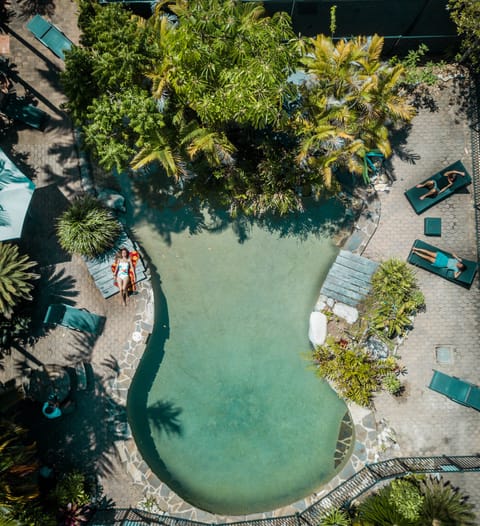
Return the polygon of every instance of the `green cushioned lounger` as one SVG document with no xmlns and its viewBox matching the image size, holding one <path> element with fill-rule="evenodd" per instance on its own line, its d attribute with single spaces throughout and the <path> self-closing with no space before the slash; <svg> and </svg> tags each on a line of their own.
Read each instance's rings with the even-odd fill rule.
<svg viewBox="0 0 480 526">
<path fill-rule="evenodd" d="M 429 388 L 445 396 L 458 403 L 475 409 L 480 411 L 480 389 L 479 387 L 464 380 L 446 374 L 434 369 L 434 373 L 429 385 Z"/>
<path fill-rule="evenodd" d="M 1 110 L 7 117 L 21 122 L 33 128 L 43 130 L 47 124 L 48 118 L 48 114 L 42 110 L 31 104 L 26 103 L 23 98 L 9 97 L 9 100 Z"/>
<path fill-rule="evenodd" d="M 430 180 L 436 181 L 439 185 L 440 189 L 447 184 L 446 178 L 442 175 L 447 171 L 454 170 L 465 172 L 465 176 L 457 176 L 451 187 L 433 197 L 428 197 L 422 200 L 419 198 L 422 196 L 429 190 L 425 188 L 416 188 L 416 185 L 412 188 L 406 191 L 405 195 L 417 214 L 421 214 L 439 202 L 450 196 L 456 191 L 469 185 L 472 181 L 470 174 L 469 174 L 461 161 L 456 162 L 424 180 L 421 185 Z"/>
<path fill-rule="evenodd" d="M 63 304 L 51 304 L 48 308 L 44 321 L 44 324 L 51 325 L 61 325 L 71 329 L 99 335 L 103 331 L 103 327 L 105 322 L 105 317 L 92 313 L 91 313 L 84 309 L 80 309 Z"/>
<path fill-rule="evenodd" d="M 435 267 L 429 262 L 411 251 L 408 257 L 408 262 L 424 269 L 464 287 L 469 288 L 472 284 L 476 274 L 478 266 L 478 262 L 467 260 L 462 257 L 462 262 L 465 264 L 466 268 L 456 279 L 454 276 L 454 272 L 448 269 Z M 451 253 L 437 247 L 428 244 L 420 240 L 415 240 L 412 248 L 418 248 L 436 252 L 440 251 L 449 257 L 453 257 Z"/>
<path fill-rule="evenodd" d="M 63 32 L 54 25 L 43 18 L 39 15 L 36 15 L 27 25 L 27 29 L 33 33 L 33 35 L 57 56 L 63 60 L 65 59 L 64 52 L 70 50 L 73 44 Z"/>
</svg>

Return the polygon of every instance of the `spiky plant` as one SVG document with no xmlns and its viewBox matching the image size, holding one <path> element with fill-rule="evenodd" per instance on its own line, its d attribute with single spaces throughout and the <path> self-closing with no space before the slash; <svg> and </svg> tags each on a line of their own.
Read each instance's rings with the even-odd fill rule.
<svg viewBox="0 0 480 526">
<path fill-rule="evenodd" d="M 459 492 L 458 488 L 454 488 L 449 482 L 446 482 L 441 479 L 427 478 L 420 486 L 421 491 L 424 496 L 424 500 L 420 516 L 419 526 L 470 526 L 476 524 L 475 515 L 473 512 L 473 505 L 467 502 L 467 497 Z"/>
<path fill-rule="evenodd" d="M 88 506 L 82 506 L 75 503 L 68 503 L 65 507 L 60 509 L 60 518 L 59 525 L 64 526 L 80 526 L 84 524 L 88 523 L 88 520 L 90 509 Z"/>
<path fill-rule="evenodd" d="M 96 198 L 87 195 L 76 199 L 69 208 L 60 217 L 57 222 L 57 234 L 61 247 L 70 254 L 78 254 L 88 257 L 94 257 L 112 248 L 121 230 L 121 226 L 114 216 Z"/>
<path fill-rule="evenodd" d="M 0 313 L 8 319 L 10 319 L 12 315 L 14 307 L 23 299 L 32 300 L 30 293 L 33 287 L 32 281 L 38 278 L 38 275 L 29 271 L 37 264 L 26 255 L 20 255 L 18 246 L 10 244 L 0 243 Z"/>
<path fill-rule="evenodd" d="M 333 508 L 326 513 L 321 519 L 318 526 L 351 526 L 351 521 L 347 513 L 343 510 Z"/>
</svg>

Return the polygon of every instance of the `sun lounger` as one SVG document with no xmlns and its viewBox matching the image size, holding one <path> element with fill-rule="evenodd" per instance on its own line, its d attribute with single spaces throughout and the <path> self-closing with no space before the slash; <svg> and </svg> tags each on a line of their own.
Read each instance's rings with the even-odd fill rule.
<svg viewBox="0 0 480 526">
<path fill-rule="evenodd" d="M 42 110 L 31 104 L 26 103 L 24 98 L 16 98 L 18 97 L 10 94 L 0 109 L 1 114 L 2 113 L 11 119 L 16 120 L 36 129 L 43 130 L 45 127 L 48 120 L 48 114 Z"/>
<path fill-rule="evenodd" d="M 416 185 L 412 188 L 406 191 L 405 195 L 417 214 L 420 214 L 436 204 L 450 196 L 458 190 L 467 186 L 472 182 L 471 178 L 461 161 L 458 161 L 442 170 L 430 177 L 424 180 L 421 184 L 425 183 L 426 181 L 433 180 L 439 184 L 440 189 L 446 185 L 447 181 L 443 174 L 448 171 L 455 170 L 465 172 L 465 176 L 457 176 L 451 187 L 443 192 L 439 193 L 434 197 L 428 197 L 422 200 L 419 198 L 427 193 L 429 188 L 416 188 Z"/>
<path fill-rule="evenodd" d="M 91 313 L 84 309 L 80 309 L 63 304 L 51 304 L 48 308 L 44 321 L 44 324 L 49 325 L 61 325 L 68 328 L 79 331 L 86 332 L 98 335 L 102 332 L 105 321 L 105 317 L 92 313 Z"/>
<path fill-rule="evenodd" d="M 408 257 L 408 262 L 444 278 L 452 282 L 467 288 L 470 288 L 476 274 L 478 265 L 477 262 L 468 260 L 462 258 L 462 262 L 465 264 L 466 268 L 456 279 L 454 276 L 454 272 L 448 269 L 435 267 L 431 263 L 417 255 L 411 251 Z M 428 244 L 420 240 L 415 240 L 412 248 L 417 248 L 429 250 L 435 252 L 440 251 L 449 257 L 453 257 L 451 253 Z"/>
<path fill-rule="evenodd" d="M 27 29 L 29 29 L 37 39 L 56 55 L 63 60 L 65 59 L 64 52 L 70 50 L 73 44 L 71 40 L 58 28 L 56 26 L 49 22 L 39 15 L 36 15 L 27 25 Z"/>
<path fill-rule="evenodd" d="M 477 386 L 459 378 L 448 375 L 434 369 L 434 373 L 429 385 L 429 388 L 437 392 L 446 396 L 452 400 L 465 406 L 473 408 L 480 411 L 480 388 Z"/>
</svg>

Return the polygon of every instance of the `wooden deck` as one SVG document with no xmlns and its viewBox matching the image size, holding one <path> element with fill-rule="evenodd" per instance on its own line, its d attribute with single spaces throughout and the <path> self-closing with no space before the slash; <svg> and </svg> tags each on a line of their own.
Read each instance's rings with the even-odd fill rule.
<svg viewBox="0 0 480 526">
<path fill-rule="evenodd" d="M 356 307 L 366 296 L 370 290 L 371 286 L 371 278 L 379 264 L 370 260 L 346 250 L 341 250 L 330 270 L 324 282 L 320 293 L 328 297 L 351 306 Z"/>
<path fill-rule="evenodd" d="M 111 267 L 117 253 L 121 247 L 126 247 L 129 251 L 134 250 L 138 251 L 138 247 L 134 243 L 128 236 L 124 230 L 112 249 L 97 257 L 92 259 L 84 258 L 88 269 L 97 287 L 101 292 L 104 298 L 109 298 L 120 291 L 113 283 L 113 279 Z M 146 270 L 140 256 L 136 266 L 136 283 L 146 279 Z"/>
</svg>

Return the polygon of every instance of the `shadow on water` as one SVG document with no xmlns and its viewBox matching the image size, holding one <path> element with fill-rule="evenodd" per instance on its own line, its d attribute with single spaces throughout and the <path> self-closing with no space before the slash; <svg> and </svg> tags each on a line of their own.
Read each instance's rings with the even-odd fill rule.
<svg viewBox="0 0 480 526">
<path fill-rule="evenodd" d="M 153 330 L 148 342 L 155 342 L 155 347 L 148 345 L 135 374 L 133 381 L 128 393 L 127 408 L 128 420 L 136 442 L 146 462 L 163 482 L 174 488 L 174 482 L 165 464 L 159 455 L 151 434 L 145 432 L 145 427 L 154 428 L 169 435 L 174 434 L 181 435 L 182 428 L 179 417 L 183 410 L 171 401 L 160 401 L 148 406 L 148 396 L 165 354 L 165 342 L 169 339 L 170 333 L 168 308 L 167 301 L 162 289 L 160 277 L 154 264 L 148 259 L 148 254 L 144 254 L 151 272 L 151 281 L 155 297 L 155 321 Z"/>
<path fill-rule="evenodd" d="M 320 237 L 331 236 L 349 224 L 351 218 L 340 200 L 335 198 L 319 200 L 310 197 L 303 200 L 304 210 L 280 216 L 273 214 L 266 214 L 260 218 L 241 215 L 233 219 L 224 204 L 220 203 L 211 195 L 201 197 L 188 187 L 180 191 L 159 174 L 137 175 L 130 179 L 124 174 L 121 179 L 123 188 L 133 207 L 130 216 L 130 223 L 146 222 L 158 232 L 167 244 L 171 243 L 172 235 L 186 231 L 193 235 L 203 232 L 219 233 L 230 227 L 236 235 L 239 243 L 247 241 L 254 226 L 257 226 L 281 237 L 296 237 L 304 239 L 311 235 Z"/>
</svg>

